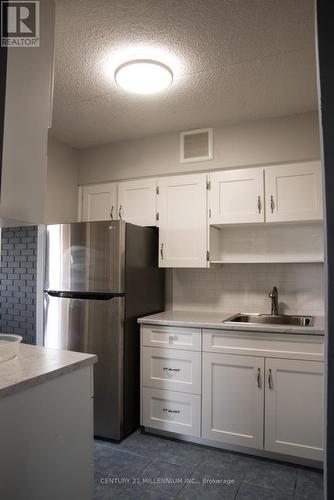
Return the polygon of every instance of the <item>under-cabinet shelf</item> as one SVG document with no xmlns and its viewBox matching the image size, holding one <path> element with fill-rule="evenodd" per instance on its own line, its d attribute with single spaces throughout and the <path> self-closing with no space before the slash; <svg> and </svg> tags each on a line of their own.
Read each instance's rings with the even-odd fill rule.
<svg viewBox="0 0 334 500">
<path fill-rule="evenodd" d="M 250 260 L 231 260 L 233 259 L 227 260 L 210 260 L 210 264 L 212 265 L 235 264 L 264 264 L 269 263 L 276 264 L 283 263 L 290 264 L 301 263 L 299 264 L 306 263 L 324 263 L 324 259 L 316 259 L 308 258 L 310 259 L 305 258 L 305 259 L 294 260 L 290 259 L 285 260 L 281 259 L 277 260 L 270 259 L 272 260 L 254 260 L 256 259 Z"/>
<path fill-rule="evenodd" d="M 267 224 L 258 225 L 210 226 L 210 264 L 216 264 L 269 263 L 324 263 L 324 242 L 323 225 L 320 221 L 311 223 Z"/>
</svg>

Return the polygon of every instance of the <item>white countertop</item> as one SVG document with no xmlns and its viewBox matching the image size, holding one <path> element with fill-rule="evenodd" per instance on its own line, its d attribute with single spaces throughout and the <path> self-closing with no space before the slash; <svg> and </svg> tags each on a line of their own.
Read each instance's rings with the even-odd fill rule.
<svg viewBox="0 0 334 500">
<path fill-rule="evenodd" d="M 43 382 L 85 366 L 93 364 L 97 361 L 97 357 L 94 355 L 69 351 L 65 351 L 38 346 L 34 346 L 20 343 L 18 355 L 11 360 L 0 363 L 0 398 L 10 394 L 15 393 Z"/>
<path fill-rule="evenodd" d="M 314 316 L 314 323 L 312 327 L 305 327 L 285 325 L 271 325 L 249 324 L 245 325 L 238 323 L 232 324 L 223 322 L 237 313 L 237 311 L 232 312 L 209 312 L 187 311 L 175 311 L 171 310 L 140 318 L 137 322 L 146 324 L 171 326 L 192 327 L 215 329 L 243 331 L 268 332 L 290 334 L 324 335 L 324 318 L 319 316 Z"/>
</svg>

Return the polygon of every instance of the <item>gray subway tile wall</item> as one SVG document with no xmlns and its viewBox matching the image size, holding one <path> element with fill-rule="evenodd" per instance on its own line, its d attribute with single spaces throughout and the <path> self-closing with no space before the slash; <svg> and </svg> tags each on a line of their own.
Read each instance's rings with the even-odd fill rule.
<svg viewBox="0 0 334 500">
<path fill-rule="evenodd" d="M 37 226 L 24 226 L 26 227 L 3 228 L 1 232 L 0 307 L 0 324 L 1 332 L 21 335 L 25 343 L 32 344 L 36 344 L 36 280 L 37 258 Z"/>
<path fill-rule="evenodd" d="M 223 311 L 232 313 L 241 312 L 270 312 L 270 302 L 268 294 L 274 284 L 278 287 L 279 297 L 279 312 L 285 314 L 301 314 L 324 315 L 324 265 L 320 263 L 297 263 L 293 264 L 281 263 L 267 263 L 263 264 L 228 264 L 207 269 L 173 269 L 173 284 L 172 301 L 174 310 L 190 310 L 219 312 Z"/>
</svg>

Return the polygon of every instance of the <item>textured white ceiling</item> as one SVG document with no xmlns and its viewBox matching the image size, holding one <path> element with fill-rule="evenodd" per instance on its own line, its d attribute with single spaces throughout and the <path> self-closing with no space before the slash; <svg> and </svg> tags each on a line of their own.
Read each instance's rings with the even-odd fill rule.
<svg viewBox="0 0 334 500">
<path fill-rule="evenodd" d="M 52 134 L 67 143 L 78 148 L 159 133 L 309 111 L 316 108 L 316 84 L 313 0 L 56 0 L 56 52 L 54 108 Z M 113 69 L 126 59 L 140 56 L 156 58 L 170 65 L 175 75 L 174 83 L 166 92 L 152 96 L 139 96 L 121 91 L 113 81 Z"/>
</svg>

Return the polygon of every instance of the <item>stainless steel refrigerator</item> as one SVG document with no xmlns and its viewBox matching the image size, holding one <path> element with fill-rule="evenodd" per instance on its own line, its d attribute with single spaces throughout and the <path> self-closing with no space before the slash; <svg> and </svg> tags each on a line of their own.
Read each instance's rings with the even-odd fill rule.
<svg viewBox="0 0 334 500">
<path fill-rule="evenodd" d="M 140 350 L 140 337 L 137 317 L 164 310 L 164 271 L 158 268 L 158 237 L 156 229 L 140 227 L 120 221 L 104 222 L 78 223 L 47 226 L 46 237 L 44 297 L 44 346 L 49 347 L 97 354 L 98 359 L 94 372 L 94 428 L 96 436 L 118 440 L 129 434 L 139 426 Z"/>
</svg>

